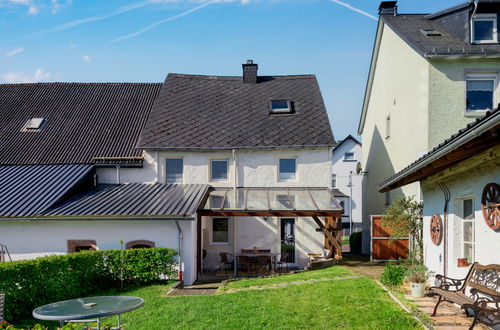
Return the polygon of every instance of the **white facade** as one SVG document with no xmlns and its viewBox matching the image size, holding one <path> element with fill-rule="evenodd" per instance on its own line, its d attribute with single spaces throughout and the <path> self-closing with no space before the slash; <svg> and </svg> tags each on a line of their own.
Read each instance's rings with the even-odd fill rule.
<svg viewBox="0 0 500 330">
<path fill-rule="evenodd" d="M 490 264 L 500 264 L 500 231 L 495 231 L 488 227 L 483 217 L 481 206 L 481 197 L 485 185 L 492 182 L 500 183 L 500 168 L 498 164 L 500 157 L 500 147 L 498 146 L 453 166 L 422 181 L 422 186 L 424 202 L 424 227 L 423 231 L 424 243 L 424 256 L 426 266 L 436 274 L 442 274 L 454 278 L 464 278 L 470 267 L 459 267 L 457 259 L 470 256 L 469 262 L 478 262 L 485 265 Z M 436 246 L 430 238 L 430 220 L 433 214 L 439 215 L 445 221 L 444 211 L 445 201 L 444 194 L 438 184 L 445 184 L 451 194 L 448 206 L 447 224 L 444 229 L 445 235 L 440 245 Z M 472 204 L 472 218 L 463 215 L 467 211 L 467 206 L 464 211 L 464 202 Z"/>
<path fill-rule="evenodd" d="M 351 137 L 347 137 L 333 150 L 332 163 L 332 188 L 337 189 L 347 197 L 336 197 L 344 206 L 343 225 L 345 235 L 350 233 L 350 223 L 352 220 L 352 232 L 358 232 L 362 230 L 362 173 L 357 174 L 357 164 L 362 162 L 362 146 Z"/>
<path fill-rule="evenodd" d="M 96 170 L 100 183 L 116 184 L 121 183 L 166 183 L 166 158 L 183 158 L 183 184 L 208 184 L 215 187 L 330 187 L 331 179 L 331 148 L 323 148 L 273 149 L 197 152 L 144 152 L 143 168 L 131 167 L 104 167 Z M 155 246 L 178 249 L 179 241 L 179 231 L 174 221 L 168 220 L 122 221 L 114 220 L 104 221 L 98 220 L 78 221 L 70 219 L 62 219 L 58 221 L 35 220 L 29 221 L 3 220 L 0 224 L 0 242 L 8 247 L 14 259 L 20 259 L 49 254 L 68 253 L 68 240 L 95 240 L 98 249 L 119 249 L 121 239 L 124 245 L 132 240 L 147 240 L 155 242 Z M 256 247 L 260 249 L 271 249 L 273 253 L 280 253 L 280 220 L 276 218 L 244 217 L 230 218 L 229 244 L 212 244 L 210 239 L 212 218 L 202 217 L 202 246 L 207 255 L 203 262 L 204 269 L 213 269 L 219 266 L 219 252 L 237 253 L 244 249 Z M 324 234 L 316 231 L 317 226 L 311 218 L 296 218 L 295 223 L 296 252 L 294 266 L 302 268 L 306 266 L 308 261 L 308 253 L 323 253 Z M 196 220 L 192 221 L 179 221 L 183 232 L 182 263 L 185 284 L 190 284 L 197 278 L 196 269 Z M 278 179 L 279 160 L 284 157 L 296 159 L 296 179 L 283 182 Z M 210 164 L 212 159 L 228 159 L 228 175 L 226 181 L 210 181 Z"/>
</svg>

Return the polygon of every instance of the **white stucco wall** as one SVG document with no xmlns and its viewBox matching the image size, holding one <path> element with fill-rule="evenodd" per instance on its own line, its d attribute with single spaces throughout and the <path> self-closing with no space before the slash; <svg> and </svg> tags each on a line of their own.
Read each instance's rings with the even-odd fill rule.
<svg viewBox="0 0 500 330">
<path fill-rule="evenodd" d="M 362 162 L 362 147 L 350 139 L 347 139 L 338 147 L 333 150 L 332 163 L 332 173 L 336 175 L 336 188 L 346 195 L 351 196 L 351 189 L 348 187 L 350 174 L 352 173 L 351 181 L 352 183 L 352 212 L 353 232 L 362 231 L 362 174 L 356 174 L 356 167 L 358 162 Z M 350 220 L 349 197 L 348 197 L 344 198 L 345 209 L 343 219 L 343 223 L 349 223 Z M 354 152 L 354 159 L 351 161 L 344 161 L 344 155 L 347 152 Z"/>
<path fill-rule="evenodd" d="M 474 233 L 475 247 L 474 260 L 482 264 L 500 264 L 500 231 L 494 231 L 487 226 L 483 218 L 481 207 L 481 197 L 484 186 L 492 181 L 500 184 L 500 147 L 496 147 L 458 164 L 427 179 L 422 184 L 424 203 L 424 251 L 425 263 L 429 269 L 437 274 L 444 274 L 444 251 L 445 243 L 444 239 L 438 247 L 430 240 L 430 220 L 433 214 L 439 214 L 444 222 L 444 193 L 438 188 L 439 183 L 445 183 L 451 194 L 451 199 L 449 203 L 447 234 L 447 276 L 457 278 L 463 278 L 468 271 L 468 267 L 457 267 L 457 258 L 463 257 L 457 248 L 454 231 L 462 224 L 460 216 L 462 211 L 459 201 L 465 198 L 473 198 L 474 218 Z"/>
<path fill-rule="evenodd" d="M 8 247 L 11 255 L 14 260 L 24 259 L 36 256 L 50 254 L 63 254 L 68 252 L 67 239 L 85 239 L 96 240 L 97 246 L 99 250 L 114 249 L 120 249 L 120 240 L 123 240 L 123 248 L 128 241 L 144 239 L 154 241 L 157 247 L 164 247 L 178 250 L 179 238 L 178 229 L 173 221 L 146 220 L 140 221 L 119 221 L 115 220 L 105 221 L 78 221 L 70 220 L 44 221 L 40 220 L 20 222 L 2 220 L 0 224 L 0 242 Z M 191 283 L 196 279 L 195 268 L 195 242 L 190 238 L 195 236 L 195 221 L 180 221 L 179 223 L 184 234 L 182 261 L 186 283 Z"/>
</svg>

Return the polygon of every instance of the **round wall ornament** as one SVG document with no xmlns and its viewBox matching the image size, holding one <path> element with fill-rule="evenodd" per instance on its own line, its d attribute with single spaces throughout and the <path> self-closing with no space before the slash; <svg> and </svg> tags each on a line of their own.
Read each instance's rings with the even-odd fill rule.
<svg viewBox="0 0 500 330">
<path fill-rule="evenodd" d="M 496 230 L 500 230 L 500 185 L 496 183 L 488 183 L 484 188 L 482 194 L 481 204 L 482 209 L 483 217 L 486 223 L 491 229 Z"/>
<path fill-rule="evenodd" d="M 441 243 L 443 235 L 443 222 L 441 218 L 438 214 L 434 214 L 431 218 L 430 229 L 430 233 L 432 242 L 436 245 L 439 246 Z"/>
</svg>

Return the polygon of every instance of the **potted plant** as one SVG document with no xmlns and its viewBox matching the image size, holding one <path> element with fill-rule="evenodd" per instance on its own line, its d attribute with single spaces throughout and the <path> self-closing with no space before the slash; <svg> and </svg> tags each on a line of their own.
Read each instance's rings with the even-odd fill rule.
<svg viewBox="0 0 500 330">
<path fill-rule="evenodd" d="M 406 278 L 410 283 L 411 293 L 414 298 L 420 298 L 424 297 L 426 284 L 431 274 L 428 270 L 426 266 L 414 264 L 408 267 L 406 271 Z"/>
</svg>

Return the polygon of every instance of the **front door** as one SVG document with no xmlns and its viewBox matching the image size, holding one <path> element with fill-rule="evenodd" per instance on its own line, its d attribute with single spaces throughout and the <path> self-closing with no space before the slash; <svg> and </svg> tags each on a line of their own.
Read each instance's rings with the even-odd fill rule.
<svg viewBox="0 0 500 330">
<path fill-rule="evenodd" d="M 288 263 L 295 263 L 295 218 L 281 218 L 281 250 L 282 256 L 285 252 L 287 255 L 286 259 Z"/>
</svg>

